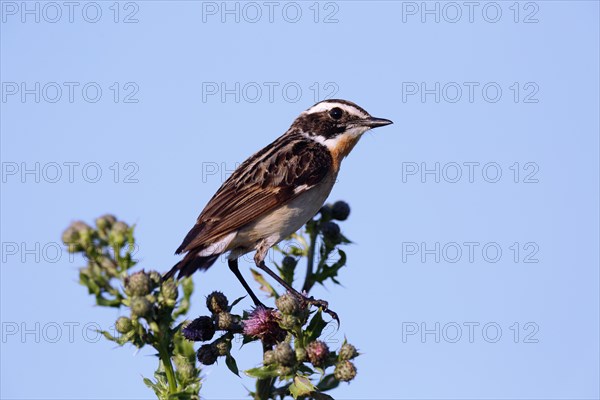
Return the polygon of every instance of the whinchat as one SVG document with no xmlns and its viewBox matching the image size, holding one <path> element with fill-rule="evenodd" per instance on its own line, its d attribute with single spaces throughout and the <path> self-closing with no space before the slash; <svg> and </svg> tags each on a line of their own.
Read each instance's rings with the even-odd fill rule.
<svg viewBox="0 0 600 400">
<path fill-rule="evenodd" d="M 178 273 L 178 277 L 189 276 L 197 270 L 207 270 L 221 254 L 227 253 L 228 264 L 257 306 L 262 304 L 239 272 L 237 259 L 248 252 L 256 251 L 254 258 L 255 264 L 292 293 L 307 302 L 321 307 L 337 320 L 337 315 L 327 308 L 327 302 L 307 297 L 294 289 L 266 266 L 264 260 L 270 248 L 296 231 L 316 215 L 329 195 L 336 180 L 342 160 L 349 154 L 363 134 L 370 129 L 391 124 L 391 120 L 373 117 L 358 105 L 346 100 L 324 100 L 302 112 L 285 133 L 273 142 L 244 161 L 223 184 L 208 203 L 175 253 L 185 253 L 184 258 L 165 274 L 165 279 Z"/>
</svg>

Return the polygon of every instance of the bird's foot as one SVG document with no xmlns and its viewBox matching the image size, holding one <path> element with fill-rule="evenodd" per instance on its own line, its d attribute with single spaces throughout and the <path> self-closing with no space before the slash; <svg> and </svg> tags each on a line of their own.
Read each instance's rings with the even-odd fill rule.
<svg viewBox="0 0 600 400">
<path fill-rule="evenodd" d="M 313 298 L 315 297 L 307 297 L 306 295 L 302 295 L 302 299 L 301 300 L 307 303 L 307 304 L 316 306 L 320 308 L 326 313 L 330 315 L 336 322 L 339 328 L 340 324 L 340 321 L 338 316 L 337 313 L 332 310 L 329 309 L 328 302 L 324 300 L 318 299 Z"/>
</svg>

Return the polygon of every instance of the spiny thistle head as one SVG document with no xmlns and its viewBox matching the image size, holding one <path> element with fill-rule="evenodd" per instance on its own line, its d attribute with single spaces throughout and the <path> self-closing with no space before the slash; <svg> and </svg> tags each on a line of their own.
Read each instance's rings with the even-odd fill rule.
<svg viewBox="0 0 600 400">
<path fill-rule="evenodd" d="M 276 299 L 275 303 L 277 307 L 281 312 L 282 314 L 287 315 L 297 315 L 300 309 L 300 305 L 298 299 L 293 295 L 289 293 L 286 293 Z"/>
<path fill-rule="evenodd" d="M 299 347 L 295 349 L 296 357 L 299 362 L 302 362 L 307 360 L 307 352 L 304 348 L 300 347 Z"/>
<path fill-rule="evenodd" d="M 69 252 L 73 252 L 80 251 L 89 247 L 92 242 L 92 237 L 95 231 L 89 225 L 82 221 L 75 221 L 63 232 L 62 239 L 64 244 L 68 246 Z"/>
<path fill-rule="evenodd" d="M 228 311 L 228 300 L 226 296 L 222 293 L 218 291 L 213 291 L 207 298 L 206 303 L 207 307 L 213 314 L 217 314 Z"/>
<path fill-rule="evenodd" d="M 286 342 L 281 342 L 275 346 L 274 350 L 273 350 L 276 362 L 283 366 L 293 366 L 297 363 L 295 351 L 292 348 L 290 344 Z"/>
<path fill-rule="evenodd" d="M 124 246 L 126 239 L 126 235 L 130 227 L 125 223 L 121 221 L 116 221 L 112 226 L 109 232 L 108 236 L 109 242 L 113 245 L 120 246 Z"/>
<path fill-rule="evenodd" d="M 356 368 L 352 362 L 347 360 L 343 360 L 338 363 L 335 368 L 334 373 L 334 377 L 340 381 L 344 381 L 346 382 L 350 381 L 355 378 L 357 372 Z"/>
<path fill-rule="evenodd" d="M 143 271 L 139 271 L 131 275 L 125 279 L 125 289 L 126 293 L 130 296 L 144 296 L 148 294 L 152 291 L 153 287 L 153 283 L 149 275 Z"/>
<path fill-rule="evenodd" d="M 162 275 L 158 272 L 153 270 L 148 273 L 152 282 L 155 287 L 157 287 L 161 284 L 162 280 Z"/>
<path fill-rule="evenodd" d="M 350 360 L 358 356 L 359 354 L 356 348 L 352 345 L 348 343 L 344 343 L 340 349 L 339 352 L 339 359 L 342 360 Z"/>
<path fill-rule="evenodd" d="M 343 221 L 347 219 L 350 213 L 350 207 L 347 202 L 341 201 L 336 201 L 333 205 L 331 209 L 331 217 L 336 220 Z"/>
<path fill-rule="evenodd" d="M 130 318 L 124 317 L 123 316 L 118 318 L 115 324 L 115 328 L 119 333 L 124 334 L 130 332 L 133 328 L 132 322 Z"/>
<path fill-rule="evenodd" d="M 234 328 L 236 324 L 236 319 L 231 313 L 227 312 L 221 312 L 215 316 L 216 323 L 219 330 L 230 330 Z"/>
<path fill-rule="evenodd" d="M 163 297 L 167 300 L 175 301 L 178 297 L 178 292 L 177 285 L 173 279 L 169 279 L 162 283 L 161 288 L 160 286 L 160 291 Z"/>
<path fill-rule="evenodd" d="M 267 350 L 263 355 L 263 363 L 264 365 L 268 365 L 275 364 L 276 362 L 276 360 L 274 352 L 271 350 Z"/>
<path fill-rule="evenodd" d="M 325 240 L 327 240 L 333 243 L 337 243 L 340 241 L 340 237 L 341 231 L 339 226 L 336 222 L 328 221 L 322 225 L 321 230 Z"/>
<path fill-rule="evenodd" d="M 202 316 L 197 318 L 190 323 L 182 329 L 182 333 L 185 338 L 191 341 L 206 341 L 212 339 L 215 333 L 215 326 L 211 318 L 207 316 Z"/>
<path fill-rule="evenodd" d="M 329 350 L 327 345 L 321 341 L 317 340 L 312 342 L 307 345 L 306 350 L 307 356 L 310 362 L 316 367 L 323 366 L 326 361 L 329 354 Z"/>
<path fill-rule="evenodd" d="M 110 229 L 111 228 L 113 224 L 117 222 L 117 220 L 115 216 L 110 214 L 106 214 L 97 218 L 95 221 L 97 228 L 102 231 L 106 231 Z"/>
<path fill-rule="evenodd" d="M 215 346 L 210 344 L 206 344 L 201 346 L 197 352 L 197 358 L 199 362 L 205 365 L 211 365 L 216 362 L 219 355 Z"/>
<path fill-rule="evenodd" d="M 148 317 L 151 314 L 153 306 L 151 302 L 147 298 L 143 297 L 132 297 L 131 300 L 130 306 L 132 318 Z"/>
<path fill-rule="evenodd" d="M 282 328 L 289 331 L 292 331 L 297 328 L 301 326 L 301 320 L 297 317 L 293 315 L 285 314 L 281 316 L 280 321 L 279 323 Z"/>
<path fill-rule="evenodd" d="M 177 365 L 177 370 L 181 376 L 185 379 L 189 379 L 194 377 L 197 373 L 196 369 L 194 365 L 190 363 L 182 363 Z"/>
<path fill-rule="evenodd" d="M 225 356 L 230 352 L 231 348 L 231 341 L 223 338 L 221 338 L 213 342 L 214 349 L 215 348 L 218 355 L 221 356 Z"/>
</svg>

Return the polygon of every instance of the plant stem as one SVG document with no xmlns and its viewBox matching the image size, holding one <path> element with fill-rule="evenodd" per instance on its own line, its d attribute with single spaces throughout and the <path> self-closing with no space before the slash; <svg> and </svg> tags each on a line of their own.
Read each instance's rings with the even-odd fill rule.
<svg viewBox="0 0 600 400">
<path fill-rule="evenodd" d="M 256 400 L 260 400 L 272 398 L 272 394 L 273 388 L 274 378 L 265 378 L 263 379 L 257 379 L 256 386 L 256 390 L 254 398 Z M 263 354 L 272 349 L 269 345 L 268 347 L 263 341 L 262 345 L 263 349 Z"/>
<path fill-rule="evenodd" d="M 177 384 L 175 375 L 173 367 L 168 352 L 164 351 L 159 351 L 161 361 L 162 361 L 165 371 L 168 383 L 169 383 L 169 390 L 170 394 L 176 393 L 177 389 Z"/>
<path fill-rule="evenodd" d="M 318 229 L 315 227 L 310 234 L 310 241 L 307 258 L 307 271 L 305 280 L 301 291 L 305 291 L 308 293 L 312 287 L 314 283 L 312 280 L 313 272 L 314 261 L 315 251 L 317 236 Z"/>
</svg>

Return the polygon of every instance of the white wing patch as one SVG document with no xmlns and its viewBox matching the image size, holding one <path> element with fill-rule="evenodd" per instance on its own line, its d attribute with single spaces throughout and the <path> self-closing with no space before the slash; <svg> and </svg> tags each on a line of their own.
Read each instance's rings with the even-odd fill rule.
<svg viewBox="0 0 600 400">
<path fill-rule="evenodd" d="M 303 184 L 299 186 L 298 185 L 295 189 L 294 187 L 294 194 L 297 194 L 302 192 L 306 190 L 309 186 L 307 184 Z"/>
<path fill-rule="evenodd" d="M 235 231 L 230 233 L 217 242 L 213 243 L 198 253 L 197 256 L 204 257 L 216 254 L 220 254 L 228 250 L 228 247 L 231 243 L 237 234 L 237 231 Z"/>
</svg>

